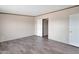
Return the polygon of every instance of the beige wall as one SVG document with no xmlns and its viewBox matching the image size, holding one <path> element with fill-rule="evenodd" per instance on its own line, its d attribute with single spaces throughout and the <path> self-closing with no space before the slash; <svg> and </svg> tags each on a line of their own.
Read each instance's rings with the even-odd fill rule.
<svg viewBox="0 0 79 59">
<path fill-rule="evenodd" d="M 35 29 L 34 30 L 35 26 L 35 22 L 34 24 L 35 20 L 34 22 L 34 17 L 26 16 L 20 16 L 12 15 L 4 14 L 0 14 L 0 41 L 5 41 L 19 38 L 24 37 L 25 37 L 29 36 L 34 35 Z"/>
<path fill-rule="evenodd" d="M 73 14 L 79 13 L 79 7 L 74 7 L 76 8 L 73 8 L 61 11 L 57 12 L 44 15 L 38 16 L 34 19 L 36 19 L 36 24 L 35 28 L 36 32 L 35 31 L 36 35 L 41 36 L 42 36 L 42 19 L 48 18 L 48 38 L 54 40 L 59 41 L 64 43 L 68 43 L 69 35 L 69 16 Z"/>
</svg>

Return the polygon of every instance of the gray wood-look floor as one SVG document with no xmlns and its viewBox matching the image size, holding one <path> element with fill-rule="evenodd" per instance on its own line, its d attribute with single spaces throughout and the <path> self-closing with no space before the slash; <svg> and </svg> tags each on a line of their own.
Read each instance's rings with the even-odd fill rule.
<svg viewBox="0 0 79 59">
<path fill-rule="evenodd" d="M 29 36 L 31 37 L 27 37 L 19 39 L 13 40 L 2 42 L 0 44 L 0 54 L 78 54 L 79 52 L 79 48 L 77 47 L 76 47 L 66 44 L 51 40 L 48 40 L 48 39 L 37 36 Z"/>
</svg>

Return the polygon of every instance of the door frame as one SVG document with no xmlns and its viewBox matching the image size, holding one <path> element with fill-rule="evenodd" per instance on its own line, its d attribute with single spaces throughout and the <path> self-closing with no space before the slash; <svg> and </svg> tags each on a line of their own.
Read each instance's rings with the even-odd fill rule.
<svg viewBox="0 0 79 59">
<path fill-rule="evenodd" d="M 42 37 L 44 37 L 44 20 L 48 20 L 48 32 L 49 30 L 49 19 L 48 18 L 44 18 L 43 20 L 42 18 Z"/>
</svg>

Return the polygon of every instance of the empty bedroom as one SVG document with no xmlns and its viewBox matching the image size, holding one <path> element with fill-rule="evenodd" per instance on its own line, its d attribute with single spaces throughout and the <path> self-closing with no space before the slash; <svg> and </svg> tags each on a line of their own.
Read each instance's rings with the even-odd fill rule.
<svg viewBox="0 0 79 59">
<path fill-rule="evenodd" d="M 0 54 L 79 54 L 79 5 L 0 5 Z"/>
</svg>

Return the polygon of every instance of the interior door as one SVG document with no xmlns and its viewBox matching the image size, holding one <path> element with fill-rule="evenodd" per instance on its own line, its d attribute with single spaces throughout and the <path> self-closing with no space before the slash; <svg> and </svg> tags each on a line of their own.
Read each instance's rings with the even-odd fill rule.
<svg viewBox="0 0 79 59">
<path fill-rule="evenodd" d="M 76 15 L 72 15 L 70 16 L 69 25 L 69 44 L 79 47 L 79 14 L 74 14 Z"/>
</svg>

